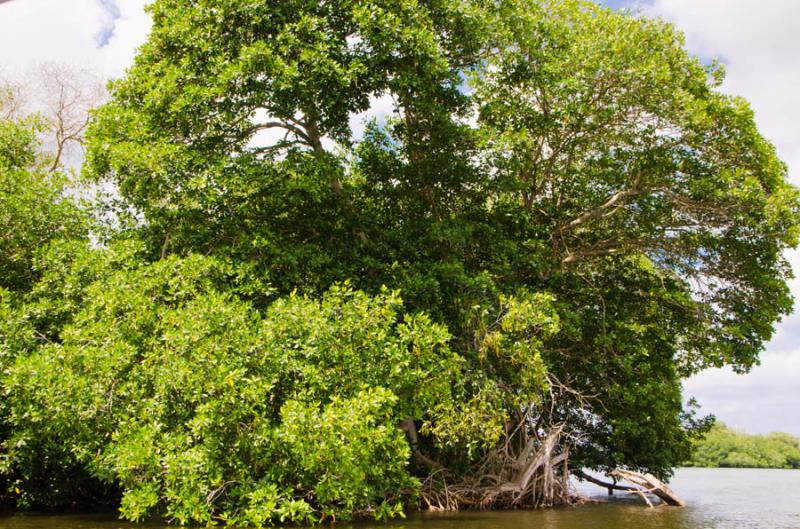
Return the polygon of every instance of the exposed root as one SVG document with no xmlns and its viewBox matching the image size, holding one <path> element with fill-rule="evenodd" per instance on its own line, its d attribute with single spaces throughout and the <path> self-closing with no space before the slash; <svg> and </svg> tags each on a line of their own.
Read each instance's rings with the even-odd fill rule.
<svg viewBox="0 0 800 529">
<path fill-rule="evenodd" d="M 430 510 L 486 509 L 499 508 L 528 508 L 570 504 L 578 498 L 569 488 L 568 445 L 563 443 L 562 426 L 551 429 L 543 438 L 534 437 L 527 439 L 521 450 L 513 458 L 507 446 L 490 454 L 470 472 L 458 475 L 446 469 L 438 469 L 430 474 L 423 483 L 421 494 L 421 506 Z"/>
</svg>

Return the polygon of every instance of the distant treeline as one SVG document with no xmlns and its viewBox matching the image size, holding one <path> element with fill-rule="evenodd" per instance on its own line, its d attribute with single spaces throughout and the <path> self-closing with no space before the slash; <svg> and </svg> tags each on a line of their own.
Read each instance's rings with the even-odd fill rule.
<svg viewBox="0 0 800 529">
<path fill-rule="evenodd" d="M 767 435 L 750 435 L 743 432 L 731 429 L 722 423 L 718 423 L 709 431 L 704 440 L 698 442 L 693 458 L 688 462 L 686 466 L 707 467 L 766 468 L 775 468 L 796 469 L 800 468 L 800 439 L 786 433 L 774 433 Z"/>
</svg>

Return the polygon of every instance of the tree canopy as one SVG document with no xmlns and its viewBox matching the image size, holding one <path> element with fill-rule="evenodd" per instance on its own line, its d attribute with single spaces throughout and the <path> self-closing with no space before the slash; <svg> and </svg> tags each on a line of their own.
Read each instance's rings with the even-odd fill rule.
<svg viewBox="0 0 800 529">
<path fill-rule="evenodd" d="M 95 247 L 61 242 L 35 252 L 40 273 L 6 309 L 39 339 L 14 341 L 16 362 L 6 379 L 11 440 L 7 467 L 32 503 L 60 502 L 38 481 L 33 449 L 51 446 L 54 460 L 85 473 L 88 491 L 111 483 L 122 495 L 123 514 L 134 519 L 158 511 L 183 522 L 257 523 L 364 514 L 388 517 L 415 500 L 443 506 L 542 505 L 567 500 L 565 484 L 552 478 L 555 467 L 632 468 L 667 477 L 710 423 L 682 401 L 680 380 L 707 367 L 728 365 L 743 373 L 755 364 L 776 323 L 792 307 L 784 250 L 797 246 L 799 200 L 772 145 L 759 133 L 747 102 L 719 91 L 725 72 L 686 53 L 682 34 L 664 21 L 618 13 L 584 0 L 339 0 L 325 1 L 157 0 L 150 5 L 153 31 L 125 76 L 111 84 L 111 101 L 94 111 L 83 178 L 117 190 L 101 211 L 114 217 Z M 393 102 L 390 116 L 356 122 L 377 100 Z"/>
</svg>

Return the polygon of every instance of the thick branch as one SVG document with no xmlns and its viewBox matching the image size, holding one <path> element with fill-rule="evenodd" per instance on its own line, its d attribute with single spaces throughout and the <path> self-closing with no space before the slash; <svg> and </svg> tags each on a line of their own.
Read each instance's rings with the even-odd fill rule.
<svg viewBox="0 0 800 529">
<path fill-rule="evenodd" d="M 264 130 L 276 128 L 282 128 L 289 131 L 301 139 L 305 143 L 311 146 L 311 141 L 309 138 L 308 134 L 299 127 L 287 122 L 279 121 L 272 121 L 264 123 L 257 124 L 248 130 L 248 134 L 253 134 L 261 130 Z"/>
<path fill-rule="evenodd" d="M 609 198 L 606 202 L 574 219 L 559 229 L 560 234 L 567 233 L 581 225 L 604 216 L 610 209 L 615 208 L 614 211 L 629 197 L 639 195 L 642 191 L 640 188 L 640 174 L 637 174 L 632 186 L 628 189 L 619 192 Z"/>
<path fill-rule="evenodd" d="M 617 484 L 603 481 L 590 475 L 582 470 L 573 470 L 573 474 L 580 479 L 587 481 L 610 490 L 614 490 L 630 492 L 640 490 L 636 487 Z"/>
</svg>

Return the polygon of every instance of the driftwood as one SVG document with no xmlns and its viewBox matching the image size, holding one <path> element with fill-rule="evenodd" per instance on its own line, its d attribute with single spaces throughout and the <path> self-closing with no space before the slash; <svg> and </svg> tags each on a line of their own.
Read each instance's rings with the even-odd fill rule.
<svg viewBox="0 0 800 529">
<path fill-rule="evenodd" d="M 653 506 L 647 494 L 651 493 L 657 496 L 664 503 L 671 506 L 684 506 L 685 504 L 668 486 L 656 478 L 651 474 L 643 474 L 627 470 L 617 469 L 608 475 L 616 480 L 614 483 L 606 482 L 596 478 L 581 470 L 572 471 L 574 475 L 579 478 L 608 489 L 610 495 L 613 490 L 626 492 L 630 494 L 636 494 L 640 497 L 651 507 Z M 621 485 L 615 482 L 618 479 L 624 480 L 634 484 L 633 486 L 627 485 Z"/>
<path fill-rule="evenodd" d="M 587 473 L 581 470 L 574 470 L 573 473 L 578 478 L 608 489 L 609 495 L 611 495 L 614 490 L 626 492 L 634 492 L 640 488 L 627 485 L 621 485 L 615 482 L 614 483 L 606 482 L 594 477 Z"/>
<path fill-rule="evenodd" d="M 651 502 L 646 498 L 646 493 L 651 493 L 655 495 L 667 505 L 683 507 L 686 504 L 664 483 L 651 474 L 643 474 L 627 470 L 617 469 L 612 472 L 609 475 L 629 482 L 641 488 L 633 493 L 639 494 L 652 508 Z"/>
</svg>

